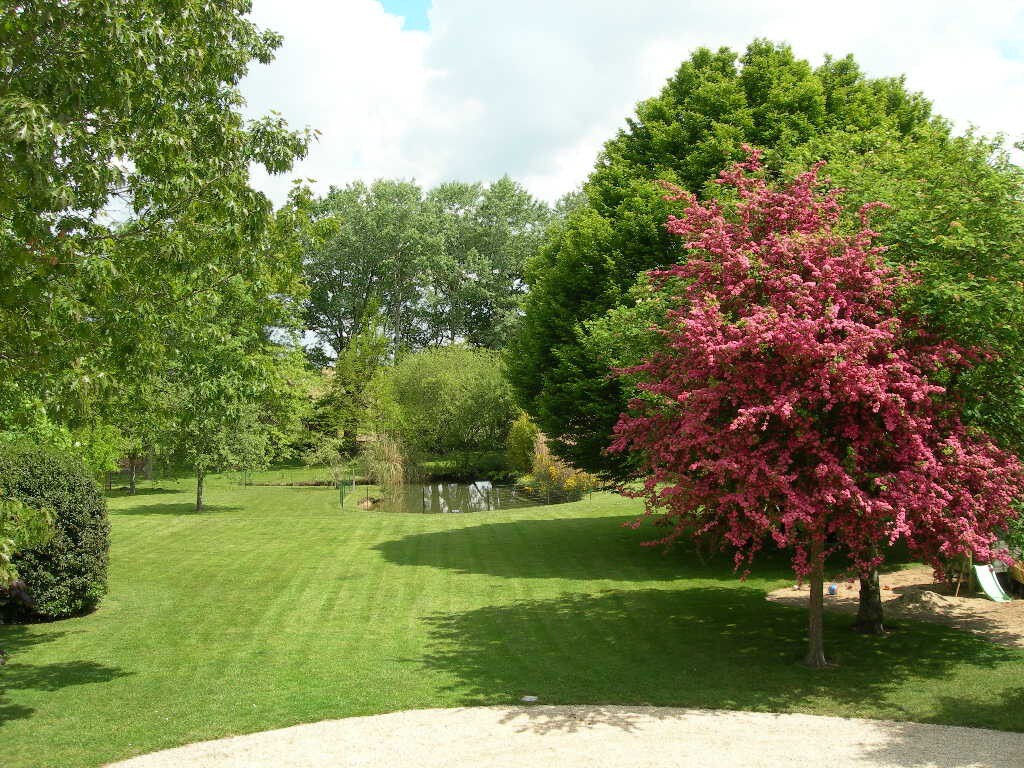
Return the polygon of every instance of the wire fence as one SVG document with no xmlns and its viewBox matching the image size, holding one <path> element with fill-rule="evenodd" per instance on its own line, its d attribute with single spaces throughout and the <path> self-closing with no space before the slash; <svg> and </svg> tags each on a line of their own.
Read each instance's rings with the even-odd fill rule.
<svg viewBox="0 0 1024 768">
<path fill-rule="evenodd" d="M 568 490 L 556 488 L 539 487 L 507 486 L 515 498 L 526 500 L 538 505 L 544 505 L 568 503 L 581 500 L 584 496 L 591 497 L 591 492 L 583 492 L 575 490 Z"/>
</svg>

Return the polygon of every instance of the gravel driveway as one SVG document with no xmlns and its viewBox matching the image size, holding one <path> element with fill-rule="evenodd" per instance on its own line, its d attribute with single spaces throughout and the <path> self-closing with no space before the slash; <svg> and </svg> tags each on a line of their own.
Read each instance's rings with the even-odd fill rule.
<svg viewBox="0 0 1024 768">
<path fill-rule="evenodd" d="M 1024 764 L 1024 734 L 945 726 L 800 715 L 637 707 L 595 706 L 532 706 L 418 710 L 316 723 L 185 746 L 112 764 L 118 768 L 472 768 L 646 768 L 673 766 L 689 768 L 777 768 L 781 766 L 826 766 L 830 768 L 1021 768 Z"/>
</svg>

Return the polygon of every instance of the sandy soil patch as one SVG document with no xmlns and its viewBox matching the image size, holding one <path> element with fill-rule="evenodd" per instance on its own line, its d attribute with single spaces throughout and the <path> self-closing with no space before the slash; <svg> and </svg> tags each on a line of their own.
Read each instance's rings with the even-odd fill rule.
<svg viewBox="0 0 1024 768">
<path fill-rule="evenodd" d="M 776 768 L 787 765 L 820 766 L 826 758 L 829 768 L 1019 768 L 1024 748 L 1024 734 L 941 726 L 788 714 L 782 715 L 737 712 L 604 706 L 532 707 L 423 710 L 323 722 L 182 747 L 113 764 L 119 768 L 397 768 L 521 768 L 528 765 L 549 768 L 646 768 L 673 766 L 692 768 Z"/>
<path fill-rule="evenodd" d="M 886 617 L 895 619 L 908 618 L 938 623 L 974 633 L 995 643 L 1011 647 L 1024 648 L 1024 599 L 1000 604 L 983 596 L 967 595 L 967 585 L 962 586 L 959 596 L 954 596 L 954 588 L 948 584 L 935 582 L 930 568 L 923 566 L 913 567 L 881 575 L 880 579 Z M 825 597 L 825 609 L 855 614 L 858 606 L 859 582 L 837 581 L 838 595 Z M 802 588 L 788 587 L 769 593 L 766 599 L 789 605 L 806 606 L 810 594 L 805 584 Z"/>
</svg>

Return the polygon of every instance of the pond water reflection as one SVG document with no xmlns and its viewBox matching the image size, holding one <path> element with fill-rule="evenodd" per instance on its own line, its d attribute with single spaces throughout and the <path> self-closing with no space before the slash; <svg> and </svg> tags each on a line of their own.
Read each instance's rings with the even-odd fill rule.
<svg viewBox="0 0 1024 768">
<path fill-rule="evenodd" d="M 425 513 L 465 513 L 533 506 L 539 503 L 518 493 L 513 486 L 495 486 L 490 481 L 483 480 L 470 483 L 455 483 L 443 482 L 405 485 L 394 500 L 384 500 L 379 507 L 382 511 Z"/>
</svg>

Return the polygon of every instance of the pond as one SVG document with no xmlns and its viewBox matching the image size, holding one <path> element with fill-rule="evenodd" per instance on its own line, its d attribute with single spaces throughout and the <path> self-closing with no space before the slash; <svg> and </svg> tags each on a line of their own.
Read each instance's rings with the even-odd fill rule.
<svg viewBox="0 0 1024 768">
<path fill-rule="evenodd" d="M 431 513 L 466 513 L 536 506 L 545 501 L 528 497 L 513 486 L 497 486 L 485 480 L 468 483 L 441 482 L 418 484 L 407 484 L 399 491 L 396 499 L 382 501 L 373 508 L 388 512 Z M 362 488 L 357 487 L 354 493 L 346 497 L 345 506 L 354 506 L 364 499 Z"/>
</svg>

